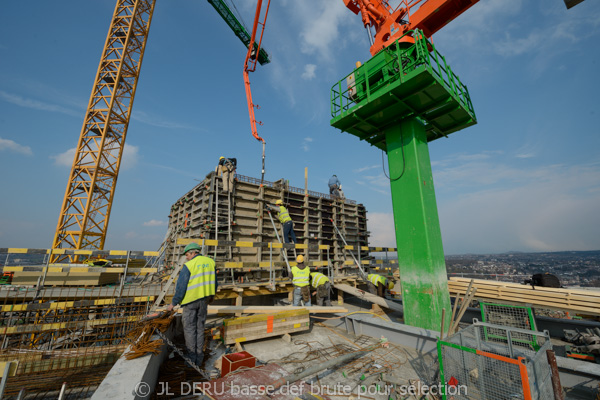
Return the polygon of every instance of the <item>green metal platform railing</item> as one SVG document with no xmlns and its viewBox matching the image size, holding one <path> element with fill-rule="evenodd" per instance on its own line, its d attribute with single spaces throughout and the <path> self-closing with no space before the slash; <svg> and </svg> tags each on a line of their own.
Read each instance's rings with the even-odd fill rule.
<svg viewBox="0 0 600 400">
<path fill-rule="evenodd" d="M 384 123 L 390 123 L 390 118 L 365 117 L 365 109 L 361 115 L 360 109 L 368 105 L 383 106 L 384 113 L 398 112 L 398 119 L 413 116 L 419 117 L 429 126 L 428 130 L 438 131 L 428 137 L 429 141 L 476 123 L 474 109 L 467 87 L 452 70 L 446 60 L 419 29 L 408 32 L 392 44 L 332 86 L 331 91 L 331 107 L 332 125 L 354 134 L 361 135 L 346 128 L 350 126 L 345 118 L 354 114 L 353 119 L 360 120 L 368 120 L 374 130 L 381 129 Z M 440 89 L 435 89 L 435 94 L 441 97 L 433 98 L 429 92 L 436 86 L 443 86 L 444 94 L 440 95 Z M 413 44 L 401 42 L 401 38 L 410 35 L 415 39 Z M 442 120 L 448 113 L 455 113 L 456 118 Z M 456 109 L 460 109 L 460 114 L 456 114 Z M 398 103 L 403 107 L 398 109 Z"/>
</svg>

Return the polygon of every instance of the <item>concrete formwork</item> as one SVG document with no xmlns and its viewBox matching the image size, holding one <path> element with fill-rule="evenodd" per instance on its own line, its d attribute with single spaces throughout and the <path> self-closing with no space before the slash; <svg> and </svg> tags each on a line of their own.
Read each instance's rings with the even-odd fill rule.
<svg viewBox="0 0 600 400">
<path fill-rule="evenodd" d="M 346 260 L 344 253 L 344 244 L 337 234 L 334 225 L 340 230 L 348 245 L 355 248 L 366 247 L 360 250 L 362 258 L 368 256 L 368 238 L 366 209 L 363 205 L 347 199 L 334 199 L 330 195 L 289 186 L 288 182 L 282 179 L 274 182 L 269 182 L 237 174 L 233 192 L 229 195 L 222 190 L 221 179 L 212 171 L 197 185 L 173 204 L 169 216 L 169 230 L 171 240 L 167 247 L 166 256 L 167 263 L 176 264 L 184 246 L 176 244 L 176 238 L 205 239 L 209 240 L 255 242 L 277 242 L 276 234 L 268 214 L 265 209 L 265 204 L 274 204 L 276 200 L 283 200 L 294 223 L 294 230 L 299 244 L 312 245 L 299 251 L 311 260 L 331 260 L 334 264 Z M 208 254 L 218 261 L 256 262 L 270 259 L 269 247 L 252 247 L 218 246 L 210 249 Z M 281 239 L 281 225 L 273 215 L 274 223 Z M 318 248 L 318 244 L 330 246 L 328 251 Z"/>
</svg>

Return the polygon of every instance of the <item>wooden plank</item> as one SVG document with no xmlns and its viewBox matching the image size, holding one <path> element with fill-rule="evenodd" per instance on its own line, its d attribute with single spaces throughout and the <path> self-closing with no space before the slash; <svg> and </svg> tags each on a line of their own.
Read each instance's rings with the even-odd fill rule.
<svg viewBox="0 0 600 400">
<path fill-rule="evenodd" d="M 340 290 L 353 295 L 357 297 L 370 302 L 389 309 L 395 311 L 403 312 L 402 306 L 394 302 L 387 300 L 376 295 L 371 294 L 362 290 L 355 288 L 346 284 L 335 284 L 334 287 Z"/>
<path fill-rule="evenodd" d="M 249 336 L 252 332 L 256 332 L 260 333 L 265 331 L 265 326 L 269 325 L 271 331 L 276 332 L 289 326 L 309 321 L 308 313 L 290 318 L 281 319 L 281 318 L 269 320 L 266 319 L 259 322 L 247 323 L 241 324 L 233 323 L 223 327 L 227 332 L 227 334 L 240 334 L 245 337 L 247 333 Z M 272 314 L 270 317 L 274 317 Z"/>
<path fill-rule="evenodd" d="M 578 300 L 567 298 L 557 298 L 539 293 L 535 292 L 525 292 L 505 290 L 500 291 L 495 289 L 483 288 L 478 288 L 478 294 L 494 298 L 513 297 L 520 298 L 524 302 L 531 302 L 557 304 L 573 307 L 600 307 L 600 302 Z M 463 293 L 463 290 L 458 291 L 450 290 L 451 293 Z"/>
<path fill-rule="evenodd" d="M 600 304 L 597 293 L 590 292 L 589 294 L 585 291 L 576 289 L 560 288 L 543 288 L 537 287 L 534 289 L 528 286 L 511 283 L 480 280 L 474 280 L 473 286 L 478 288 L 475 298 L 479 300 L 498 302 L 509 302 L 513 304 L 527 305 L 536 307 L 587 313 L 591 315 L 600 315 Z M 451 293 L 458 294 L 464 294 L 468 280 L 459 278 L 451 278 L 449 281 L 449 289 Z"/>
<path fill-rule="evenodd" d="M 577 294 L 585 296 L 596 297 L 600 297 L 600 291 L 587 290 L 583 289 L 569 288 L 552 288 L 536 286 L 536 291 L 538 290 L 559 293 L 564 293 Z M 474 279 L 474 283 L 481 285 L 482 284 L 487 284 L 496 287 L 507 287 L 524 288 L 528 288 L 532 290 L 530 285 L 524 285 L 516 283 L 486 280 Z M 470 282 L 470 279 L 453 277 L 449 279 L 449 282 L 453 282 L 466 283 Z"/>
<path fill-rule="evenodd" d="M 231 319 L 224 322 L 223 331 L 223 340 L 225 344 L 231 344 L 237 342 L 242 342 L 276 336 L 280 336 L 286 333 L 304 331 L 310 329 L 310 320 L 308 310 L 293 310 L 270 315 L 261 315 Z"/>
<path fill-rule="evenodd" d="M 262 338 L 277 336 L 280 336 L 286 333 L 290 333 L 307 330 L 310 328 L 310 323 L 307 316 L 303 319 L 297 319 L 293 321 L 288 321 L 285 323 L 281 323 L 274 326 L 272 331 L 268 332 L 267 333 L 266 322 L 261 325 L 263 326 L 257 326 L 251 329 L 243 328 L 231 331 L 227 328 L 222 338 L 226 344 L 234 343 L 235 339 L 242 338 L 246 341 Z"/>
<path fill-rule="evenodd" d="M 241 306 L 215 305 L 208 305 L 208 314 L 212 315 L 219 314 L 234 314 L 240 312 L 247 314 L 253 314 L 276 313 L 281 311 L 307 309 L 310 314 L 323 313 L 348 313 L 348 308 L 332 306 L 330 307 L 324 306 L 313 306 L 309 307 L 293 306 Z M 164 311 L 166 307 L 160 307 L 155 311 Z M 182 308 L 178 308 L 177 312 L 182 314 Z"/>
<path fill-rule="evenodd" d="M 496 286 L 492 284 L 476 283 L 474 281 L 474 287 L 478 287 L 478 290 L 485 290 L 496 293 L 500 295 L 505 294 L 529 296 L 542 300 L 551 302 L 560 301 L 568 303 L 575 303 L 579 302 L 582 306 L 594 304 L 600 306 L 600 297 L 590 296 L 574 295 L 563 290 L 562 292 L 547 291 L 542 288 L 533 289 L 530 287 Z M 449 281 L 449 285 L 453 290 L 460 291 L 464 290 L 464 285 L 457 285 L 453 282 Z"/>
<path fill-rule="evenodd" d="M 308 315 L 308 309 L 304 308 L 299 308 L 297 309 L 285 309 L 282 311 L 274 313 L 271 315 L 257 315 L 238 318 L 226 320 L 223 323 L 224 326 L 227 326 L 239 324 L 244 324 L 256 322 L 263 322 L 267 320 L 273 316 L 276 318 L 289 318 L 300 315 Z"/>
</svg>

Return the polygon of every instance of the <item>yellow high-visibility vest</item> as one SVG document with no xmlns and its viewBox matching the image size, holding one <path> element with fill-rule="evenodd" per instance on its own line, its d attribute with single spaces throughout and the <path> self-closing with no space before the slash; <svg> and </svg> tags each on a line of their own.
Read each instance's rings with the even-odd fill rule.
<svg viewBox="0 0 600 400">
<path fill-rule="evenodd" d="M 296 286 L 301 287 L 308 286 L 310 282 L 310 270 L 307 266 L 303 269 L 301 269 L 296 266 L 295 266 L 291 268 L 291 269 L 293 277 L 293 285 Z"/>
<path fill-rule="evenodd" d="M 289 221 L 292 221 L 291 217 L 290 217 L 287 209 L 283 206 L 279 206 L 280 208 L 278 215 L 278 218 L 279 220 L 282 224 Z"/>
<path fill-rule="evenodd" d="M 188 283 L 186 293 L 180 305 L 184 305 L 205 297 L 214 296 L 216 291 L 216 284 L 215 261 L 208 257 L 202 256 L 197 256 L 184 264 L 190 272 L 190 277 Z"/>
<path fill-rule="evenodd" d="M 330 281 L 328 277 L 321 273 L 315 272 L 310 274 L 312 278 L 311 283 L 312 287 L 315 288 Z"/>
<path fill-rule="evenodd" d="M 384 287 L 386 283 L 386 278 L 382 276 L 375 274 L 369 274 L 367 277 L 368 279 L 373 285 L 378 286 L 378 282 L 382 282 L 381 283 Z"/>
</svg>

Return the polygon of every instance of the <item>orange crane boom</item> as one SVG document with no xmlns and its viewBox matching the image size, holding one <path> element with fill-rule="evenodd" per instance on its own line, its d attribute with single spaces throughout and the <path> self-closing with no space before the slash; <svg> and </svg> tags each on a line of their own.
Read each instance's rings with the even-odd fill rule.
<svg viewBox="0 0 600 400">
<path fill-rule="evenodd" d="M 421 29 L 428 38 L 479 1 L 475 0 L 403 0 L 396 9 L 392 9 L 386 0 L 343 0 L 347 7 L 356 14 L 361 13 L 363 23 L 368 32 L 371 43 L 370 51 L 373 56 L 407 32 L 416 29 Z M 375 30 L 374 38 L 372 37 L 371 28 Z M 409 41 L 411 37 L 405 36 L 405 40 Z"/>
<path fill-rule="evenodd" d="M 264 180 L 265 168 L 265 140 L 258 135 L 257 128 L 257 122 L 255 117 L 254 108 L 260 108 L 253 103 L 249 76 L 249 72 L 254 72 L 256 68 L 256 65 L 261 47 L 262 41 L 270 4 L 270 0 L 268 0 L 264 16 L 262 22 L 260 21 L 262 5 L 262 0 L 258 0 L 250 41 L 244 64 L 244 69 L 243 74 L 249 114 L 252 134 L 256 139 L 262 142 L 262 159 L 261 182 Z M 259 25 L 261 26 L 261 32 L 257 45 L 255 47 L 257 30 Z M 259 120 L 258 124 L 263 125 Z"/>
</svg>

